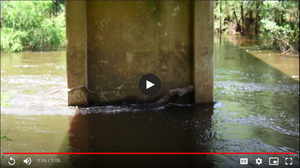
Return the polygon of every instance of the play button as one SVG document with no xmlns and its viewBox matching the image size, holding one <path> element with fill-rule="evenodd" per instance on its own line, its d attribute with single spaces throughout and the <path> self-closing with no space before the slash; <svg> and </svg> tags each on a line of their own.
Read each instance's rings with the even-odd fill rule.
<svg viewBox="0 0 300 168">
<path fill-rule="evenodd" d="M 142 93 L 148 96 L 150 96 L 154 95 L 159 91 L 161 86 L 161 82 L 159 78 L 156 75 L 152 74 L 149 73 L 149 74 L 144 75 L 140 78 L 139 83 L 139 88 Z"/>
<path fill-rule="evenodd" d="M 148 89 L 154 86 L 155 86 L 155 84 L 147 80 L 146 81 L 146 89 Z"/>
</svg>

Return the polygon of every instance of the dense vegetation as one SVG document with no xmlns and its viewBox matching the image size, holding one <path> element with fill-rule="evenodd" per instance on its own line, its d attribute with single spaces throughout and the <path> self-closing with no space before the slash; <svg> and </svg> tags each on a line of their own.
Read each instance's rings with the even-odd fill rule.
<svg viewBox="0 0 300 168">
<path fill-rule="evenodd" d="M 65 45 L 65 23 L 64 0 L 53 0 L 51 1 L 1 1 L 1 51 L 8 51 L 12 52 L 19 51 L 26 49 L 35 50 L 52 50 L 56 49 Z"/>
<path fill-rule="evenodd" d="M 266 43 L 270 45 L 274 46 L 279 49 L 283 52 L 295 52 L 299 51 L 299 1 L 277 1 L 259 0 L 254 1 L 216 1 L 215 6 L 215 31 L 221 34 L 224 33 L 229 33 L 233 34 L 238 33 L 242 35 L 253 34 L 257 37 L 262 39 L 266 39 Z"/>
</svg>

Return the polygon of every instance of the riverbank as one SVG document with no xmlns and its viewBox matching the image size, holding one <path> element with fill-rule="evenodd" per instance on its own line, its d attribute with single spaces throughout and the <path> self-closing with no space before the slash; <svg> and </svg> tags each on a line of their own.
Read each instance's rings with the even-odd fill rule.
<svg viewBox="0 0 300 168">
<path fill-rule="evenodd" d="M 236 34 L 238 35 L 224 35 L 220 36 L 222 41 L 222 38 L 229 40 L 232 44 L 241 48 L 255 57 L 259 59 L 269 65 L 273 67 L 287 75 L 296 80 L 299 82 L 299 54 L 289 54 L 283 53 L 278 50 L 260 49 L 263 47 L 260 47 L 262 42 L 250 36 L 243 36 Z M 219 34 L 217 38 L 220 38 Z"/>
</svg>

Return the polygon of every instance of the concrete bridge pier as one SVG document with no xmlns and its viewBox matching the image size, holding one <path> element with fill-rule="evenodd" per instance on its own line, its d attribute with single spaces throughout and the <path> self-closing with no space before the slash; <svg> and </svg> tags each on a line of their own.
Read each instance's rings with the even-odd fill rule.
<svg viewBox="0 0 300 168">
<path fill-rule="evenodd" d="M 185 96 L 185 102 L 200 104 L 213 102 L 213 1 L 162 1 L 150 0 L 148 1 L 66 1 L 67 45 L 67 72 L 69 93 L 68 98 L 68 104 L 74 106 L 106 105 L 111 104 L 151 103 L 158 100 L 172 89 L 193 85 L 194 93 Z M 153 73 L 161 79 L 161 90 L 153 96 L 147 96 L 140 92 L 138 83 L 141 76 L 148 73 Z"/>
</svg>

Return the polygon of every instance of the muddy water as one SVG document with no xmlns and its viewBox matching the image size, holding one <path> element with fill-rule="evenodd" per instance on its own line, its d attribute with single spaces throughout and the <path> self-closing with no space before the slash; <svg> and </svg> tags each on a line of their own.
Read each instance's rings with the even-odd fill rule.
<svg viewBox="0 0 300 168">
<path fill-rule="evenodd" d="M 41 52 L 37 53 L 27 52 L 1 55 L 1 93 L 6 95 L 1 107 L 1 135 L 5 134 L 7 138 L 1 139 L 1 152 L 297 152 L 297 155 L 271 155 L 280 157 L 280 165 L 284 166 L 284 157 L 293 157 L 295 166 L 299 166 L 299 82 L 292 77 L 295 71 L 290 69 L 298 64 L 294 61 L 284 63 L 283 67 L 288 71 L 293 71 L 291 75 L 273 65 L 267 60 L 263 60 L 241 48 L 224 39 L 220 42 L 217 38 L 214 46 L 215 60 L 215 98 L 216 102 L 214 106 L 192 107 L 177 107 L 169 105 L 151 109 L 134 106 L 111 106 L 94 108 L 78 109 L 66 107 L 66 79 L 65 52 Z M 249 167 L 255 167 L 255 158 L 259 157 L 263 159 L 263 166 L 268 165 L 268 155 L 198 155 L 132 156 L 66 155 L 30 155 L 33 161 L 32 165 L 37 167 L 92 167 L 96 165 L 109 166 L 140 166 L 144 165 L 153 166 L 161 165 L 165 167 L 230 167 L 239 166 L 239 157 L 249 157 Z M 8 167 L 7 162 L 10 156 L 14 157 L 17 161 L 17 165 L 24 166 L 23 159 L 29 156 L 28 155 L 2 155 L 1 166 Z M 41 163 L 42 158 L 50 158 L 59 159 L 60 163 L 49 162 Z M 270 57 L 277 57 L 272 52 L 262 51 L 267 52 Z"/>
<path fill-rule="evenodd" d="M 260 39 L 255 38 L 250 35 L 245 36 L 235 35 L 234 36 L 230 35 L 223 35 L 219 40 L 223 38 L 227 39 L 232 43 L 239 46 L 239 47 L 243 49 L 247 52 L 251 54 L 255 57 L 261 60 L 267 64 L 270 65 L 278 70 L 295 79 L 299 81 L 299 54 L 287 53 L 283 53 L 277 50 L 262 50 L 260 49 L 266 47 L 265 44 L 266 42 Z"/>
</svg>

